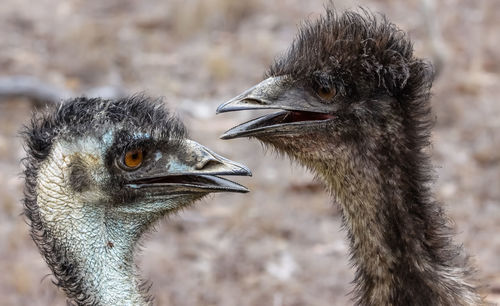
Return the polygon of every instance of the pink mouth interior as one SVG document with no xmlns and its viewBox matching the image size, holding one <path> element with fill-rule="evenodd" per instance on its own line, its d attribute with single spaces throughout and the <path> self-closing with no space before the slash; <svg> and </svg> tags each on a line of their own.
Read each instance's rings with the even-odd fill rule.
<svg viewBox="0 0 500 306">
<path fill-rule="evenodd" d="M 306 112 L 296 111 L 292 111 L 288 113 L 285 116 L 282 121 L 289 122 L 314 121 L 325 120 L 333 118 L 335 116 L 328 114 L 322 113 Z"/>
</svg>

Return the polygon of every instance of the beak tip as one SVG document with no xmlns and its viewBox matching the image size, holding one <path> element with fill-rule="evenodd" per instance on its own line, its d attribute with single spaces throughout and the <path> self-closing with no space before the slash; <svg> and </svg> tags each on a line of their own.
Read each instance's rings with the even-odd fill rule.
<svg viewBox="0 0 500 306">
<path fill-rule="evenodd" d="M 234 129 L 230 129 L 222 134 L 219 138 L 223 140 L 227 140 L 234 139 L 239 137 L 239 133 L 235 132 Z"/>
<path fill-rule="evenodd" d="M 231 106 L 232 103 L 237 100 L 238 97 L 236 97 L 218 106 L 216 110 L 216 114 L 218 114 L 232 111 L 233 110 Z"/>
<path fill-rule="evenodd" d="M 245 177 L 246 176 L 252 177 L 252 173 L 250 169 L 245 166 L 243 169 Z"/>
<path fill-rule="evenodd" d="M 224 104 L 223 104 L 219 106 L 218 107 L 216 110 L 216 114 L 219 114 L 224 112 Z"/>
<path fill-rule="evenodd" d="M 236 169 L 233 171 L 233 175 L 248 176 L 252 176 L 251 170 L 246 166 L 240 163 L 233 162 Z"/>
<path fill-rule="evenodd" d="M 225 134 L 222 134 L 219 138 L 223 140 L 226 140 L 231 139 L 230 135 L 226 134 L 228 133 L 223 133 Z"/>
</svg>

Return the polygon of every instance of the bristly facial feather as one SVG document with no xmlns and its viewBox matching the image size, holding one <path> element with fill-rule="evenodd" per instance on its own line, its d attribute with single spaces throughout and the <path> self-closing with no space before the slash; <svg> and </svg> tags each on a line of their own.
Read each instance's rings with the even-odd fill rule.
<svg viewBox="0 0 500 306">
<path fill-rule="evenodd" d="M 334 9 L 328 9 L 325 15 L 318 20 L 306 23 L 299 29 L 299 33 L 289 49 L 284 55 L 277 58 L 266 73 L 266 77 L 290 75 L 295 82 L 304 81 L 309 84 L 314 80 L 320 82 L 332 82 L 339 87 L 341 93 L 350 95 L 363 96 L 371 95 L 382 90 L 387 94 L 394 96 L 402 93 L 403 89 L 413 88 L 419 90 L 429 88 L 432 80 L 431 66 L 413 56 L 413 46 L 406 33 L 390 22 L 383 16 L 379 18 L 365 10 L 362 14 L 352 11 L 346 11 L 339 15 Z"/>
</svg>

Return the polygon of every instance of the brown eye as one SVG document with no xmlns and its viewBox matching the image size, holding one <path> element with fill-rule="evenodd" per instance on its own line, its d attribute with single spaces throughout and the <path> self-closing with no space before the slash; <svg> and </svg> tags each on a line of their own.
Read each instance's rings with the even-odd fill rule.
<svg viewBox="0 0 500 306">
<path fill-rule="evenodd" d="M 142 149 L 135 149 L 127 152 L 126 152 L 124 156 L 123 163 L 126 167 L 133 169 L 137 168 L 142 164 L 143 160 L 143 153 Z"/>
<path fill-rule="evenodd" d="M 317 91 L 318 96 L 322 99 L 325 100 L 331 100 L 336 94 L 336 90 L 335 88 L 325 87 L 319 87 Z"/>
</svg>

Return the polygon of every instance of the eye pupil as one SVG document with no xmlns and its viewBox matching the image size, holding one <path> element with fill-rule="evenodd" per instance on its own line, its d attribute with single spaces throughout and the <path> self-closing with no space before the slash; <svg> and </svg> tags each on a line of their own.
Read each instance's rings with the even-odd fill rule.
<svg viewBox="0 0 500 306">
<path fill-rule="evenodd" d="M 336 94 L 336 92 L 335 88 L 333 88 L 322 86 L 323 87 L 319 87 L 317 93 L 319 96 L 321 98 L 325 100 L 329 100 L 333 98 Z"/>
<path fill-rule="evenodd" d="M 123 160 L 123 164 L 127 167 L 133 169 L 137 168 L 142 164 L 143 160 L 143 151 L 140 149 L 137 149 L 126 152 L 124 157 Z"/>
</svg>

